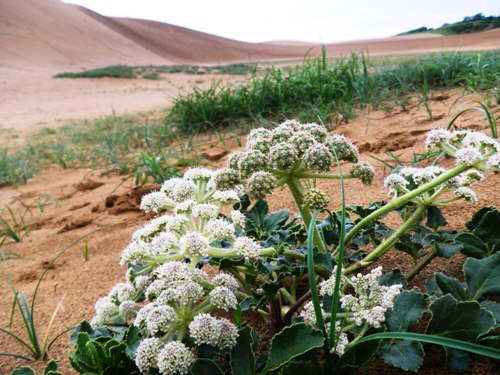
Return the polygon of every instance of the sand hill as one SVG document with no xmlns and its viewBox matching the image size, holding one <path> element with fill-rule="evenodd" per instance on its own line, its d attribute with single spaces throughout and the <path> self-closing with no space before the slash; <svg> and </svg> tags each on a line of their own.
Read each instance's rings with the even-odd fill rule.
<svg viewBox="0 0 500 375">
<path fill-rule="evenodd" d="M 160 81 L 116 79 L 91 80 L 52 79 L 53 74 L 118 64 L 138 65 L 189 64 L 211 64 L 303 58 L 307 52 L 314 56 L 321 50 L 318 45 L 288 41 L 260 43 L 245 43 L 163 23 L 144 20 L 105 17 L 82 7 L 65 4 L 58 0 L 0 0 L 0 128 L 13 128 L 18 136 L 42 128 L 62 125 L 74 119 L 91 118 L 114 114 L 134 113 L 167 106 L 172 98 L 189 91 L 193 85 L 206 88 L 213 79 L 228 78 L 219 76 L 192 77 L 176 74 Z M 362 51 L 371 55 L 404 54 L 451 50 L 475 50 L 500 48 L 500 29 L 486 32 L 458 36 L 417 35 L 347 42 L 326 45 L 327 54 L 332 57 Z"/>
<path fill-rule="evenodd" d="M 194 63 L 221 63 L 239 61 L 254 61 L 274 59 L 301 58 L 313 46 L 317 52 L 318 46 L 313 44 L 289 42 L 271 43 L 245 43 L 163 23 L 144 20 L 105 17 L 82 7 L 65 4 L 57 0 L 0 0 L 0 68 L 30 70 L 51 70 L 91 68 L 113 64 L 143 65 L 148 64 Z M 345 54 L 354 51 L 367 51 L 372 54 L 425 52 L 435 50 L 464 50 L 500 48 L 500 29 L 482 33 L 447 37 L 443 36 L 418 35 L 330 44 L 326 46 L 329 55 Z"/>
</svg>

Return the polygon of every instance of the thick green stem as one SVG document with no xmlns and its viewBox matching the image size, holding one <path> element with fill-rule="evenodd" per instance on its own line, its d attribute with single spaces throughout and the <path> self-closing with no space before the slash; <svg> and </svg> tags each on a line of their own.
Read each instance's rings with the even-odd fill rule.
<svg viewBox="0 0 500 375">
<path fill-rule="evenodd" d="M 208 251 L 208 255 L 211 257 L 218 258 L 230 258 L 241 257 L 241 254 L 237 253 L 235 250 L 231 249 L 224 249 L 213 247 Z M 259 255 L 263 257 L 268 257 L 274 255 L 275 252 L 276 254 L 276 249 L 272 248 L 264 248 L 259 251 Z"/>
<path fill-rule="evenodd" d="M 398 241 L 399 237 L 403 234 L 418 222 L 421 218 L 427 209 L 427 206 L 418 206 L 414 213 L 404 222 L 402 226 L 376 248 L 360 261 L 345 269 L 344 274 L 350 274 L 355 272 L 368 266 L 378 259 L 391 249 L 394 244 Z"/>
<path fill-rule="evenodd" d="M 430 182 L 397 198 L 364 218 L 353 227 L 347 234 L 345 238 L 345 244 L 348 244 L 352 239 L 361 229 L 381 216 L 390 212 L 400 207 L 414 198 L 423 193 L 445 182 L 471 168 L 470 166 L 464 165 L 460 165 Z"/>
<path fill-rule="evenodd" d="M 434 249 L 426 255 L 422 260 L 421 262 L 417 264 L 410 270 L 406 276 L 406 280 L 409 282 L 410 281 L 424 268 L 437 256 L 436 250 Z"/>
<path fill-rule="evenodd" d="M 336 179 L 340 180 L 341 176 L 338 174 L 328 174 L 314 173 L 304 172 L 297 175 L 296 174 L 297 178 L 301 178 L 301 179 L 305 178 L 318 179 Z M 347 179 L 356 178 L 351 174 L 347 174 L 342 176 L 343 179 Z"/>
<path fill-rule="evenodd" d="M 279 289 L 280 294 L 286 299 L 288 303 L 293 304 L 297 301 L 295 299 L 286 288 L 283 287 Z"/>
<path fill-rule="evenodd" d="M 293 197 L 306 228 L 309 228 L 312 218 L 312 216 L 309 210 L 303 206 L 303 188 L 300 183 L 299 179 L 295 177 L 290 177 L 288 181 L 287 180 L 287 185 Z M 314 244 L 319 250 L 320 252 L 324 253 L 328 252 L 322 240 L 322 238 L 317 228 L 315 226 Z"/>
</svg>

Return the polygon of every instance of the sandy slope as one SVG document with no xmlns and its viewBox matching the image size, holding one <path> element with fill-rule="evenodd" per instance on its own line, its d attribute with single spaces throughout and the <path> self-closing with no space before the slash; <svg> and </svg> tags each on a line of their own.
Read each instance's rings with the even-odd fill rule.
<svg viewBox="0 0 500 375">
<path fill-rule="evenodd" d="M 120 253 L 131 237 L 132 232 L 150 218 L 137 209 L 140 197 L 148 189 L 135 189 L 131 179 L 123 183 L 118 175 L 105 176 L 101 172 L 84 169 L 62 169 L 54 167 L 16 189 L 9 187 L 0 188 L 0 204 L 15 204 L 15 199 L 21 199 L 28 203 L 40 193 L 50 194 L 59 200 L 60 206 L 48 205 L 43 213 L 36 212 L 26 218 L 31 233 L 19 243 L 8 242 L 1 250 L 18 254 L 29 259 L 0 263 L 8 267 L 17 288 L 31 297 L 38 277 L 50 259 L 71 242 L 95 230 L 100 230 L 88 237 L 89 260 L 85 261 L 82 255 L 85 240 L 73 246 L 48 272 L 41 286 L 37 302 L 36 321 L 42 338 L 52 312 L 64 296 L 62 308 L 56 317 L 51 337 L 83 319 L 91 319 L 95 301 L 123 278 L 124 269 L 119 266 Z M 415 102 L 410 105 L 410 112 L 385 114 L 380 112 L 362 114 L 350 123 L 337 128 L 334 132 L 349 136 L 361 151 L 363 160 L 373 163 L 378 171 L 373 187 L 366 187 L 356 180 L 346 180 L 347 203 L 366 204 L 373 200 L 387 199 L 387 193 L 383 186 L 383 179 L 387 172 L 383 165 L 369 157 L 388 160 L 385 150 L 391 150 L 407 162 L 411 160 L 414 152 L 424 152 L 423 140 L 426 130 L 436 127 L 445 127 L 452 114 L 448 115 L 448 110 L 461 93 L 456 92 L 449 96 L 443 96 L 444 102 L 433 102 L 432 106 L 436 121 L 426 121 L 423 109 L 419 110 Z M 487 179 L 475 187 L 480 201 L 480 205 L 499 205 L 498 190 L 500 175 L 489 173 Z M 440 271 L 452 275 L 461 275 L 462 259 L 458 256 L 450 260 L 436 259 L 414 282 L 418 285 L 433 272 Z M 476 208 L 464 202 L 457 202 L 446 208 L 445 213 L 451 228 L 460 229 Z M 443 351 L 428 350 L 421 374 L 432 375 L 452 375 L 445 368 Z M 58 340 L 50 352 L 50 358 L 61 359 L 63 374 L 73 374 L 67 361 L 68 334 Z M 488 127 L 479 111 L 471 111 L 457 121 L 458 126 L 488 131 Z M 405 271 L 411 268 L 410 256 L 395 252 L 385 256 L 383 263 L 386 270 L 396 267 Z M 277 191 L 268 198 L 273 211 L 286 208 L 295 210 L 293 200 L 287 191 Z M 0 290 L 0 327 L 7 324 L 10 311 L 11 291 L 6 287 Z M 340 195 L 338 182 L 323 181 L 319 184 L 331 197 L 330 209 L 339 210 Z M 490 360 L 475 361 L 473 375 L 496 374 L 499 369 Z M 26 354 L 17 343 L 0 334 L 0 351 Z M 364 368 L 359 374 L 406 374 L 401 370 L 389 369 L 385 365 Z M 24 362 L 0 357 L 0 374 L 5 374 Z M 222 147 L 204 138 L 202 149 Z M 7 285 L 6 274 L 3 269 L 0 273 L 0 285 Z M 448 159 L 443 161 L 448 169 L 454 166 L 454 159 Z M 236 150 L 236 142 L 229 140 L 224 146 Z M 36 363 L 34 367 L 41 368 L 43 363 Z M 396 225 L 393 217 L 391 225 Z"/>
<path fill-rule="evenodd" d="M 58 0 L 0 0 L 0 129 L 13 129 L 14 133 L 21 136 L 44 127 L 60 126 L 74 119 L 85 118 L 94 118 L 104 115 L 131 113 L 167 106 L 170 98 L 189 89 L 194 84 L 203 86 L 220 77 L 185 77 L 172 75 L 169 79 L 160 81 L 103 79 L 99 80 L 54 80 L 51 75 L 64 71 L 75 71 L 115 64 L 143 65 L 156 64 L 215 64 L 297 58 L 302 58 L 312 46 L 311 55 L 318 53 L 319 47 L 312 44 L 281 41 L 255 44 L 240 42 L 207 34 L 176 26 L 143 20 L 104 17 L 87 9 L 62 3 Z M 363 51 L 372 55 L 414 53 L 449 50 L 472 50 L 500 48 L 500 29 L 482 33 L 451 37 L 423 35 L 348 42 L 326 45 L 328 56 L 334 56 Z"/>
</svg>

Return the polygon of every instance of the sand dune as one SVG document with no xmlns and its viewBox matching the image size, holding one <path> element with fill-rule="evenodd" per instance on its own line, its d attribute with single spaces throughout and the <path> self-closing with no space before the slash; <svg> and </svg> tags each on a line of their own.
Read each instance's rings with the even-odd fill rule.
<svg viewBox="0 0 500 375">
<path fill-rule="evenodd" d="M 0 68 L 26 70 L 53 70 L 91 68 L 113 64 L 126 64 L 133 65 L 181 63 L 202 64 L 271 60 L 303 57 L 309 49 L 312 54 L 319 52 L 319 45 L 284 41 L 264 43 L 245 43 L 163 23 L 144 20 L 105 17 L 82 7 L 65 4 L 57 0 L 0 0 Z M 327 53 L 332 56 L 367 50 L 371 54 L 415 53 L 439 50 L 464 50 L 500 48 L 500 29 L 481 33 L 446 37 L 425 35 L 406 37 L 398 37 L 327 44 Z"/>
<path fill-rule="evenodd" d="M 253 44 L 241 42 L 167 24 L 144 20 L 105 17 L 82 7 L 65 4 L 57 0 L 0 0 L 0 128 L 13 128 L 17 135 L 21 135 L 46 127 L 60 126 L 74 119 L 93 118 L 105 115 L 131 113 L 167 106 L 173 97 L 190 90 L 195 80 L 192 76 L 176 75 L 160 81 L 114 79 L 88 80 L 54 80 L 51 75 L 65 71 L 75 71 L 117 64 L 139 65 L 188 64 L 211 64 L 303 58 L 308 51 L 313 56 L 320 51 L 320 46 L 304 42 L 280 41 Z M 332 57 L 362 51 L 371 55 L 398 54 L 410 54 L 434 51 L 500 49 L 500 29 L 481 33 L 446 37 L 427 34 L 346 42 L 326 45 L 327 54 Z M 197 79 L 196 86 L 207 87 L 216 77 L 205 76 Z"/>
</svg>

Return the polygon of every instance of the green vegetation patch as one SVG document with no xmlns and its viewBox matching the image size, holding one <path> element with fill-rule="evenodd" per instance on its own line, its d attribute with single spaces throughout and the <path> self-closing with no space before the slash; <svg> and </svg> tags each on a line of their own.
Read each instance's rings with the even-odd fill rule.
<svg viewBox="0 0 500 375">
<path fill-rule="evenodd" d="M 79 72 L 67 72 L 56 74 L 53 78 L 102 78 L 106 77 L 111 78 L 139 78 L 155 80 L 160 79 L 160 74 L 165 73 L 183 73 L 196 75 L 213 74 L 223 74 L 238 75 L 247 74 L 256 69 L 255 64 L 247 64 L 239 63 L 235 64 L 210 66 L 184 65 L 138 66 L 118 65 L 114 65 L 101 68 L 86 70 Z"/>
<path fill-rule="evenodd" d="M 429 32 L 447 35 L 462 34 L 478 32 L 494 29 L 500 27 L 500 16 L 485 16 L 481 13 L 471 16 L 467 16 L 461 21 L 449 24 L 450 23 L 445 23 L 440 27 L 435 29 L 426 27 L 422 27 L 398 34 L 396 35 L 408 35 L 425 32 Z"/>
<path fill-rule="evenodd" d="M 353 117 L 356 109 L 368 107 L 377 108 L 384 108 L 395 103 L 405 108 L 408 94 L 414 93 L 425 99 L 433 89 L 461 86 L 476 90 L 498 86 L 500 78 L 500 66 L 499 51 L 484 53 L 443 53 L 394 61 L 380 65 L 370 62 L 362 55 L 353 54 L 349 57 L 328 61 L 325 56 L 305 60 L 302 64 L 292 67 L 270 67 L 261 72 L 256 72 L 242 84 L 225 84 L 220 81 L 205 90 L 195 88 L 191 93 L 177 98 L 165 119 L 165 123 L 174 126 L 185 135 L 222 128 L 238 123 L 266 119 L 281 120 L 288 117 L 296 117 L 304 121 L 316 121 L 320 118 L 325 124 L 337 119 L 347 119 Z"/>
</svg>

